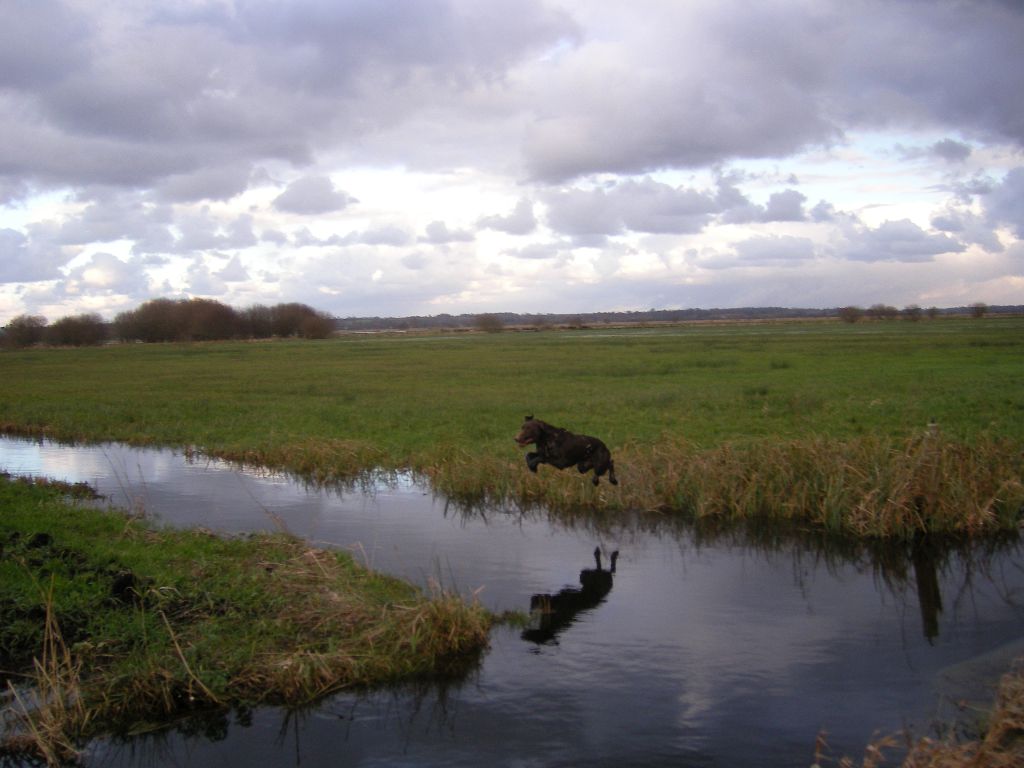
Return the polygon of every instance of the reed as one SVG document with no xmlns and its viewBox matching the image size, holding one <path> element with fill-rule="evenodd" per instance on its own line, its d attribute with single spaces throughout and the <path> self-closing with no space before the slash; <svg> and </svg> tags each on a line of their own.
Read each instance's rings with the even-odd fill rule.
<svg viewBox="0 0 1024 768">
<path fill-rule="evenodd" d="M 950 440 L 937 433 L 927 432 L 910 440 L 872 436 L 843 440 L 816 437 L 799 440 L 730 443 L 707 449 L 667 436 L 653 446 L 629 445 L 615 454 L 620 486 L 600 485 L 596 489 L 570 470 L 560 473 L 542 466 L 535 476 L 522 465 L 488 460 L 457 450 L 421 470 L 440 491 L 466 505 L 496 505 L 543 506 L 555 512 L 590 509 L 645 510 L 682 514 L 694 519 L 752 520 L 786 520 L 834 532 L 861 536 L 908 538 L 920 533 L 952 533 L 977 534 L 1016 529 L 1024 512 L 1024 457 L 1018 444 L 1008 439 L 982 438 L 971 443 Z"/>
<path fill-rule="evenodd" d="M 27 677 L 27 684 L 16 686 L 8 680 L 8 690 L 16 705 L 5 712 L 5 735 L 0 750 L 16 755 L 41 758 L 49 765 L 63 765 L 79 757 L 78 745 L 92 718 L 92 714 L 83 701 L 81 690 L 80 661 L 73 657 L 62 635 L 53 610 L 53 582 L 44 598 L 45 612 L 43 645 L 39 656 L 33 660 L 33 668 Z"/>
</svg>

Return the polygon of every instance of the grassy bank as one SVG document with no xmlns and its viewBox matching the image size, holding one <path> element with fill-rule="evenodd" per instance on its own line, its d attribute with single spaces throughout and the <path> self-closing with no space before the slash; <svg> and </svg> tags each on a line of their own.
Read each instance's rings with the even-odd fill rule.
<svg viewBox="0 0 1024 768">
<path fill-rule="evenodd" d="M 918 322 L 741 324 L 529 333 L 348 337 L 320 342 L 140 345 L 1 353 L 7 383 L 0 397 L 0 430 L 65 439 L 187 446 L 213 455 L 293 470 L 320 479 L 342 478 L 374 466 L 415 468 L 447 493 L 469 502 L 538 503 L 552 508 L 661 509 L 704 515 L 770 515 L 873 536 L 923 529 L 977 531 L 1014 525 L 1022 502 L 1024 411 L 1024 318 Z M 526 413 L 605 439 L 614 453 L 621 486 L 594 491 L 577 476 L 543 467 L 537 477 L 529 475 L 511 438 Z"/>
<path fill-rule="evenodd" d="M 35 672 L 9 677 L 4 739 L 7 749 L 38 753 L 47 759 L 68 756 L 79 742 L 101 729 L 140 729 L 176 713 L 197 708 L 274 702 L 300 705 L 339 688 L 466 673 L 486 646 L 490 617 L 482 609 L 445 594 L 426 595 L 397 580 L 369 572 L 343 553 L 322 551 L 285 534 L 223 539 L 201 531 L 157 530 L 117 512 L 103 512 L 68 501 L 62 488 L 0 478 L 0 669 Z"/>
</svg>

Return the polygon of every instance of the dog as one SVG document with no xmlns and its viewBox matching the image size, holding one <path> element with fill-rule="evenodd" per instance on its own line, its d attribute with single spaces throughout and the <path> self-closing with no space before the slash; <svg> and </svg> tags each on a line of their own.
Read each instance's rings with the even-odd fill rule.
<svg viewBox="0 0 1024 768">
<path fill-rule="evenodd" d="M 610 451 L 599 438 L 575 434 L 565 429 L 553 426 L 532 416 L 527 415 L 515 439 L 516 443 L 522 447 L 534 443 L 538 450 L 526 453 L 526 463 L 531 472 L 536 473 L 540 464 L 547 463 L 560 470 L 575 465 L 581 474 L 594 470 L 592 482 L 595 486 L 599 484 L 601 476 L 607 473 L 609 481 L 614 485 L 618 484 Z"/>
</svg>

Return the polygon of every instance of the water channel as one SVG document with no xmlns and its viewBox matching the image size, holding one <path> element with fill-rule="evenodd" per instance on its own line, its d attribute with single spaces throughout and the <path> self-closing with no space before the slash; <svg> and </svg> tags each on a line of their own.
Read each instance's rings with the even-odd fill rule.
<svg viewBox="0 0 1024 768">
<path fill-rule="evenodd" d="M 159 524 L 202 527 L 230 534 L 282 527 L 319 545 L 350 550 L 367 565 L 425 586 L 436 580 L 496 610 L 527 611 L 540 600 L 555 608 L 553 620 L 527 630 L 499 627 L 477 671 L 456 683 L 334 696 L 305 712 L 266 708 L 174 724 L 158 734 L 97 741 L 86 750 L 86 766 L 808 766 L 813 762 L 815 739 L 824 730 L 832 757 L 860 757 L 871 738 L 907 728 L 931 736 L 940 725 L 971 720 L 956 703 L 990 703 L 996 680 L 1024 650 L 1024 561 L 1018 540 L 945 547 L 932 542 L 881 548 L 790 532 L 708 531 L 662 517 L 632 515 L 610 522 L 554 520 L 539 512 L 458 509 L 405 475 L 382 476 L 350 488 L 311 487 L 289 476 L 242 468 L 169 450 L 135 449 L 117 445 L 75 446 L 0 437 L 0 470 L 91 484 L 113 504 L 143 512 Z M 619 552 L 612 574 L 609 559 Z"/>
</svg>

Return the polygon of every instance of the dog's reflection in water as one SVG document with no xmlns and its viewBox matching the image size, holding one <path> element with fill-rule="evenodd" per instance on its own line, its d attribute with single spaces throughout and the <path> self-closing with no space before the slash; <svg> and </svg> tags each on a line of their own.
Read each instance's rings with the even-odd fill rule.
<svg viewBox="0 0 1024 768">
<path fill-rule="evenodd" d="M 538 644 L 548 644 L 556 642 L 557 635 L 571 625 L 580 613 L 597 607 L 611 591 L 619 552 L 611 552 L 608 570 L 603 568 L 600 547 L 594 549 L 596 567 L 581 570 L 579 577 L 580 587 L 568 587 L 555 594 L 535 594 L 530 599 L 530 624 L 522 634 L 522 639 Z"/>
</svg>

